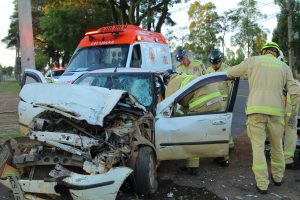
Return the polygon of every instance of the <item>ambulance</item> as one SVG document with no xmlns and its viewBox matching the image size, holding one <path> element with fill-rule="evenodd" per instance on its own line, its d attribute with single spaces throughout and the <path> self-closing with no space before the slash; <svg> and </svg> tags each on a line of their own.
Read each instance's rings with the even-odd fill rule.
<svg viewBox="0 0 300 200">
<path fill-rule="evenodd" d="M 57 83 L 71 83 L 81 75 L 89 71 L 110 68 L 114 68 L 116 72 L 120 68 L 132 68 L 133 72 L 135 68 L 140 68 L 155 72 L 164 71 L 172 68 L 171 54 L 170 53 L 167 41 L 162 34 L 156 32 L 148 31 L 134 25 L 117 25 L 113 26 L 102 27 L 95 31 L 87 32 L 84 37 L 80 42 L 62 76 L 58 79 Z"/>
</svg>

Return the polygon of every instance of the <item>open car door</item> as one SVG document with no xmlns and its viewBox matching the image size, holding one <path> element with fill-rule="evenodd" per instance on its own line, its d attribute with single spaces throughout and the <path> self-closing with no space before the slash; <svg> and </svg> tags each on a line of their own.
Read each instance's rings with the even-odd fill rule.
<svg viewBox="0 0 300 200">
<path fill-rule="evenodd" d="M 28 132 L 28 127 L 30 123 L 32 120 L 32 118 L 43 111 L 43 109 L 39 108 L 34 108 L 32 104 L 24 102 L 24 101 L 20 96 L 20 100 L 18 105 L 19 121 L 19 126 L 20 134 L 25 136 Z M 25 69 L 23 74 L 22 77 L 21 84 L 21 88 L 23 88 L 25 84 L 36 83 L 47 83 L 46 79 L 44 77 L 41 72 L 38 71 L 33 69 Z"/>
<path fill-rule="evenodd" d="M 231 133 L 232 112 L 237 93 L 239 79 L 228 79 L 226 73 L 221 72 L 219 73 L 209 74 L 197 78 L 182 88 L 177 91 L 157 105 L 157 111 L 155 129 L 155 142 L 158 160 L 169 160 L 184 159 L 195 156 L 204 157 L 224 157 L 229 155 L 229 137 Z M 204 113 L 198 112 L 178 114 L 178 106 L 181 99 L 202 87 L 209 85 L 210 84 L 217 88 L 223 84 L 228 84 L 229 86 L 228 96 L 223 98 L 222 105 L 223 106 L 222 110 L 208 112 Z"/>
<path fill-rule="evenodd" d="M 37 83 L 35 82 L 43 83 L 47 83 L 47 82 L 45 78 L 42 74 L 42 73 L 36 70 L 32 69 L 25 69 L 23 75 L 22 74 L 21 87 L 22 87 L 27 84 L 32 83 Z"/>
</svg>

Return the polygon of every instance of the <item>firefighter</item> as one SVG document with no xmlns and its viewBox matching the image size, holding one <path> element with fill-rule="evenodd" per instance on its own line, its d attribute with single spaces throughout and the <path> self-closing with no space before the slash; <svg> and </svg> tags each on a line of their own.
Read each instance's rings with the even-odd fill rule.
<svg viewBox="0 0 300 200">
<path fill-rule="evenodd" d="M 267 132 L 268 132 L 270 140 L 272 146 L 271 151 L 271 178 L 275 186 L 281 186 L 285 169 L 285 162 L 284 158 L 282 140 L 284 129 L 284 118 L 285 112 L 284 97 L 282 93 L 285 85 L 290 95 L 292 108 L 290 120 L 296 116 L 297 112 L 297 105 L 299 101 L 300 93 L 300 89 L 293 78 L 290 68 L 284 63 L 277 60 L 280 50 L 278 44 L 272 42 L 268 42 L 262 47 L 260 56 L 249 57 L 240 64 L 230 68 L 227 71 L 228 77 L 239 77 L 243 76 L 248 78 L 249 84 L 249 95 L 246 109 L 247 119 L 247 133 L 250 139 L 252 147 L 253 159 L 252 169 L 254 173 L 256 181 L 256 187 L 259 193 L 267 195 L 269 182 L 268 175 L 268 169 L 264 152 L 264 148 Z"/>
<path fill-rule="evenodd" d="M 292 108 L 290 96 L 287 92 L 286 97 L 286 107 L 285 124 L 284 143 L 283 147 L 285 160 L 286 165 L 286 169 L 292 170 L 296 170 L 300 169 L 300 166 L 295 164 L 294 160 L 294 156 L 296 148 L 297 138 L 298 140 L 297 131 L 297 118 L 295 114 L 295 116 L 291 116 L 291 110 Z M 296 106 L 299 107 L 299 104 Z"/>
<path fill-rule="evenodd" d="M 228 71 L 226 70 L 230 67 L 224 63 L 223 64 L 224 54 L 218 49 L 213 49 L 215 50 L 211 51 L 208 57 L 208 59 L 211 64 L 211 66 L 207 68 L 206 73 L 207 74 L 217 72 L 221 72 Z M 225 105 L 227 102 L 228 95 L 231 87 L 231 85 L 229 81 L 225 81 L 227 82 L 220 82 L 217 86 L 222 95 L 224 101 L 223 102 L 223 107 L 225 107 Z M 231 134 L 230 133 L 229 144 L 230 151 L 231 153 L 234 148 L 234 142 Z"/>
<path fill-rule="evenodd" d="M 188 56 L 185 50 L 181 49 L 177 52 L 176 56 L 176 60 L 181 63 L 180 65 L 176 67 L 176 72 L 179 73 L 184 73 L 189 75 L 193 75 L 200 76 L 205 74 L 205 70 L 206 70 L 202 62 L 195 60 L 191 61 Z"/>
<path fill-rule="evenodd" d="M 198 112 L 221 111 L 222 107 L 221 103 L 222 99 L 221 93 L 214 87 L 211 85 L 207 85 L 199 89 L 183 98 L 179 103 L 181 107 L 177 112 L 179 114 Z M 167 86 L 166 93 L 166 97 L 168 97 L 179 89 L 183 87 L 191 81 L 197 76 L 191 75 L 172 73 L 171 71 L 167 71 L 164 76 L 164 81 Z M 191 175 L 197 175 L 199 166 L 199 157 L 193 157 L 188 159 L 187 160 L 186 167 Z"/>
</svg>

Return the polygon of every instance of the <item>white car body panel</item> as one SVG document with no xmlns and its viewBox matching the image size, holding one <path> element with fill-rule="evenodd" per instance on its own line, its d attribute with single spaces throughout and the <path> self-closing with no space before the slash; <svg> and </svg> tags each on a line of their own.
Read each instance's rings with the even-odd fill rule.
<svg viewBox="0 0 300 200">
<path fill-rule="evenodd" d="M 47 106 L 47 109 L 53 110 L 66 116 L 80 120 L 86 120 L 89 124 L 94 125 L 103 125 L 103 120 L 107 114 L 109 114 L 118 102 L 122 96 L 127 92 L 120 90 L 111 90 L 104 88 L 89 86 L 68 85 L 44 84 L 37 83 L 35 84 L 29 84 L 24 86 L 20 93 L 20 98 L 29 104 L 43 108 L 43 106 Z M 34 116 L 22 116 L 30 119 L 21 119 L 22 122 L 27 122 L 32 120 Z M 142 106 L 136 103 L 136 106 L 144 110 L 146 109 Z M 26 109 L 26 105 L 21 108 Z"/>
<path fill-rule="evenodd" d="M 232 113 L 218 113 L 198 114 L 186 116 L 180 116 L 172 117 L 171 114 L 172 113 L 171 108 L 176 98 L 179 96 L 189 88 L 196 84 L 200 81 L 210 77 L 213 77 L 217 75 L 226 75 L 225 71 L 202 76 L 195 79 L 180 89 L 175 92 L 157 105 L 157 112 L 156 116 L 157 120 L 155 124 L 155 141 L 158 160 L 172 160 L 189 158 L 194 156 L 207 157 L 217 157 L 228 156 L 229 152 L 229 135 L 231 131 Z"/>
<path fill-rule="evenodd" d="M 62 181 L 74 187 L 83 187 L 87 186 L 94 185 L 92 188 L 84 189 L 69 189 L 71 195 L 74 200 L 114 200 L 121 186 L 125 179 L 129 176 L 132 171 L 132 169 L 125 167 L 112 168 L 112 169 L 106 173 L 102 174 L 88 175 L 83 175 L 68 171 L 70 172 L 69 177 L 62 179 Z M 20 179 L 18 181 L 20 185 L 23 192 L 26 193 L 50 194 L 61 195 L 56 192 L 54 188 L 57 184 L 57 182 L 48 182 L 41 180 L 24 180 Z M 1 182 L 8 187 L 13 190 L 10 183 L 8 179 L 6 180 L 1 180 Z M 100 185 L 104 182 L 103 186 L 97 186 L 97 184 Z M 32 197 L 36 197 L 33 194 Z"/>
<path fill-rule="evenodd" d="M 232 113 L 226 114 L 200 115 L 167 118 L 159 118 L 155 124 L 156 134 L 156 148 L 158 160 L 171 160 L 184 159 L 196 156 L 203 157 L 220 157 L 228 155 L 229 145 L 228 143 L 232 118 Z"/>
</svg>

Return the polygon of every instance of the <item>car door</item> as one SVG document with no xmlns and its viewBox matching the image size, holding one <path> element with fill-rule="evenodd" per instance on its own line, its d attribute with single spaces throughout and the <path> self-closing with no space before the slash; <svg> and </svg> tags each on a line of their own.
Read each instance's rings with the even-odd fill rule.
<svg viewBox="0 0 300 200">
<path fill-rule="evenodd" d="M 19 126 L 20 134 L 25 136 L 28 132 L 28 128 L 34 116 L 38 115 L 39 113 L 43 111 L 43 109 L 35 107 L 29 102 L 25 102 L 21 97 L 18 106 L 19 122 Z M 47 83 L 46 79 L 44 77 L 41 72 L 38 71 L 33 69 L 25 69 L 22 76 L 21 83 L 21 85 L 22 89 L 24 85 L 32 83 Z"/>
<path fill-rule="evenodd" d="M 169 160 L 184 159 L 195 156 L 204 157 L 226 157 L 229 153 L 229 136 L 231 133 L 232 111 L 236 96 L 239 79 L 228 80 L 226 75 L 223 71 L 219 73 L 211 74 L 200 77 L 194 80 L 158 104 L 157 108 L 155 128 L 155 142 L 158 160 Z M 193 113 L 177 114 L 176 110 L 181 99 L 186 96 L 196 91 L 200 88 L 211 84 L 216 87 L 221 83 L 226 83 L 230 84 L 230 90 L 222 111 L 199 112 Z"/>
<path fill-rule="evenodd" d="M 47 83 L 46 79 L 45 78 L 42 74 L 42 73 L 36 70 L 32 69 L 25 69 L 23 73 L 21 83 L 21 87 L 22 87 L 27 84 L 32 83 L 40 82 L 41 83 Z"/>
</svg>

